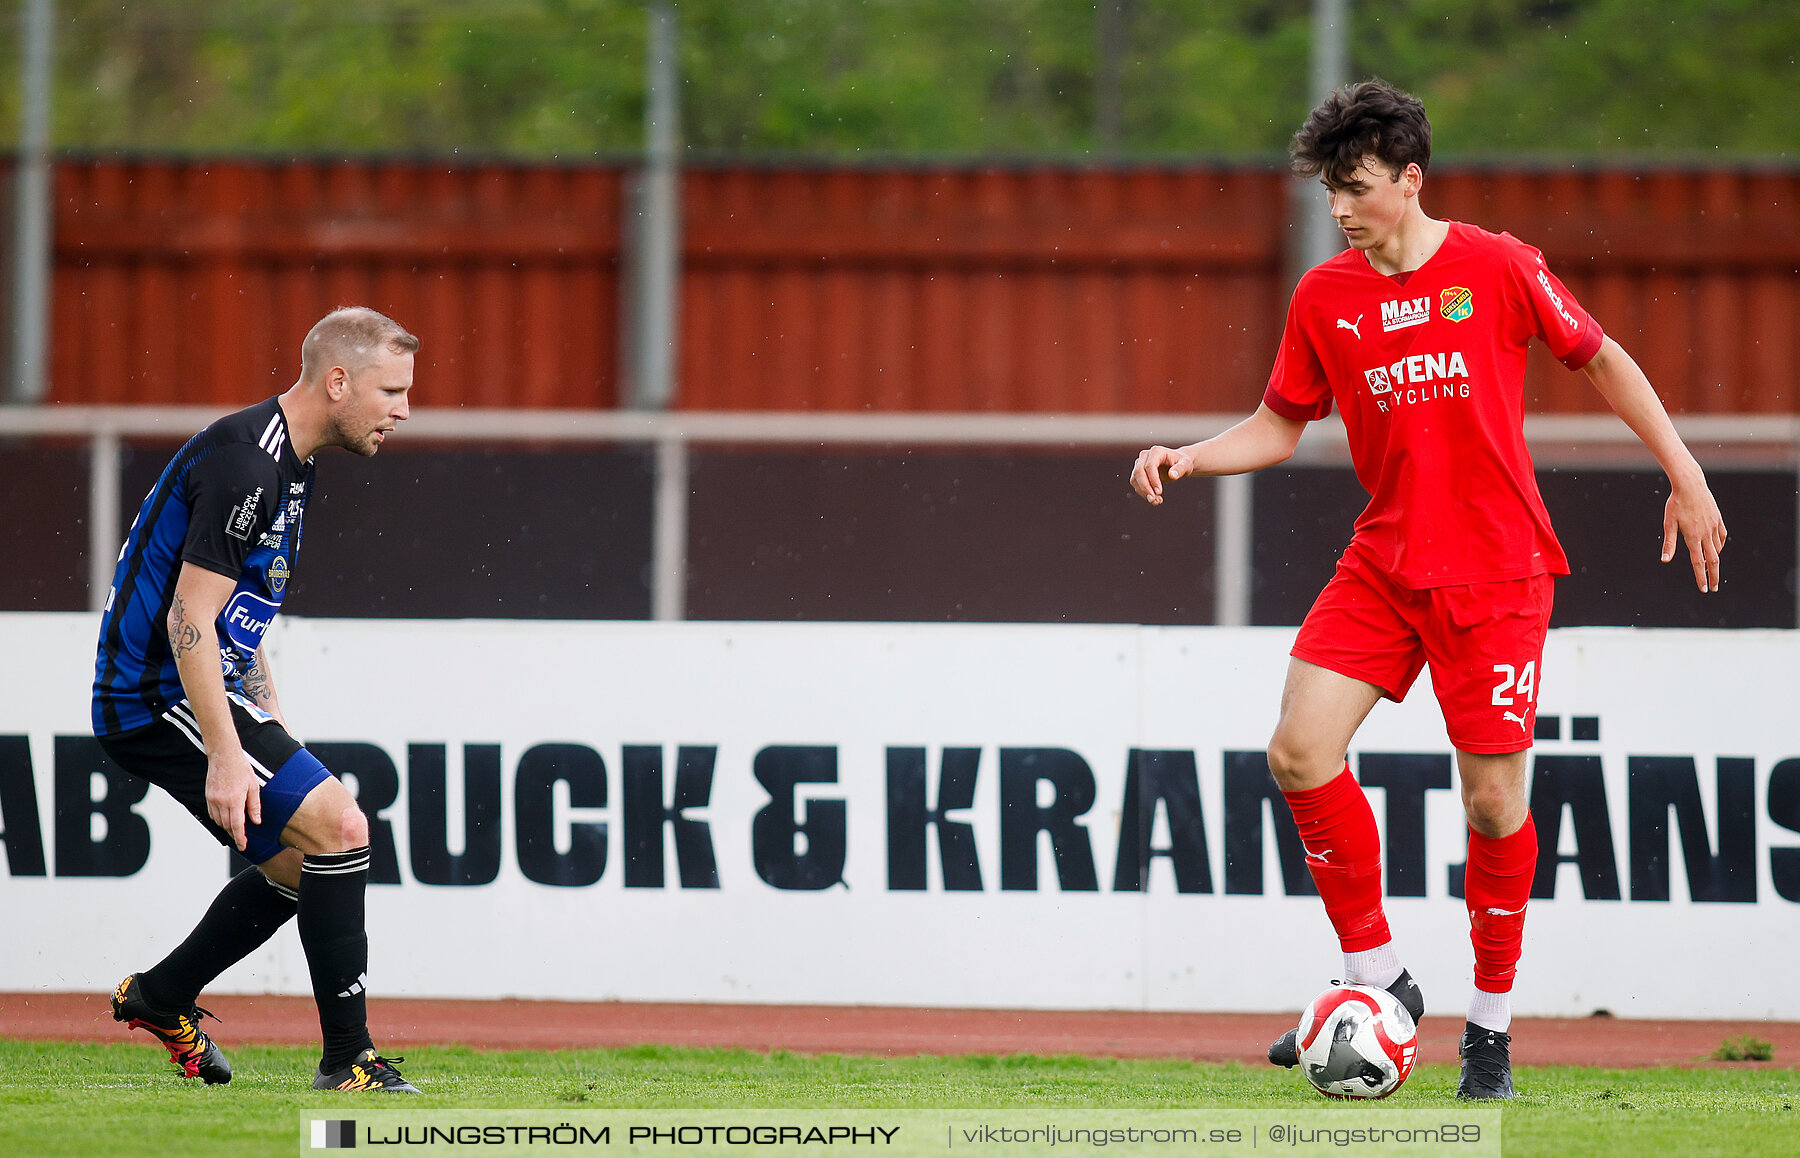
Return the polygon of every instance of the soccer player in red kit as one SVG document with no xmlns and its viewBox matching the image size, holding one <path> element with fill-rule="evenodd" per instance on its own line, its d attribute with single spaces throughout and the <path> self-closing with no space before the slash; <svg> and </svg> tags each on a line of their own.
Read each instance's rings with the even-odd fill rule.
<svg viewBox="0 0 1800 1158">
<path fill-rule="evenodd" d="M 1546 267 L 1541 253 L 1513 237 L 1427 216 L 1419 202 L 1430 153 L 1430 124 L 1418 99 L 1376 79 L 1337 90 L 1314 110 L 1290 146 L 1294 171 L 1321 178 L 1349 248 L 1308 272 L 1297 285 L 1263 403 L 1251 417 L 1212 439 L 1180 448 L 1152 447 L 1139 454 L 1130 478 L 1135 492 L 1157 505 L 1172 480 L 1249 472 L 1289 459 L 1307 422 L 1340 411 L 1358 479 L 1372 496 L 1332 577 L 1296 636 L 1268 761 L 1307 850 L 1307 862 L 1343 950 L 1346 981 L 1390 989 L 1417 1018 L 1424 1002 L 1392 943 L 1382 905 L 1379 836 L 1372 811 L 1345 758 L 1351 737 L 1380 698 L 1400 700 L 1427 663 L 1454 749 L 1470 837 L 1464 887 L 1475 959 L 1475 984 L 1461 1046 L 1460 1098 L 1511 1098 L 1510 996 L 1538 851 L 1525 787 L 1554 577 L 1569 572 L 1537 488 L 1523 433 L 1523 383 L 1528 341 L 1537 336 L 1564 365 L 1581 370 L 1656 458 L 1670 481 L 1661 554 L 1666 563 L 1684 538 L 1700 592 L 1716 591 L 1726 530 L 1702 471 L 1679 437 L 1646 376 Z M 1298 1064 L 1292 1030 L 1269 1049 L 1275 1065 Z"/>
</svg>

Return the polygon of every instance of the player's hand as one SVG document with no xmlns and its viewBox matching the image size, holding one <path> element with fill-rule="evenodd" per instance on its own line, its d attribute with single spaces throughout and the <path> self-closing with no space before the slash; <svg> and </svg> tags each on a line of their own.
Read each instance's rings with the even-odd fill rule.
<svg viewBox="0 0 1800 1158">
<path fill-rule="evenodd" d="M 241 750 L 235 753 L 216 755 L 209 760 L 205 792 L 209 817 L 226 831 L 239 851 L 245 851 L 247 846 L 246 824 L 259 824 L 262 819 L 259 782 L 251 768 L 248 758 Z"/>
<path fill-rule="evenodd" d="M 1184 452 L 1158 445 L 1151 447 L 1139 453 L 1129 479 L 1134 491 L 1154 506 L 1163 503 L 1163 488 L 1167 482 L 1179 479 L 1193 472 L 1194 466 L 1192 457 Z"/>
<path fill-rule="evenodd" d="M 1684 486 L 1674 486 L 1665 507 L 1664 532 L 1661 554 L 1662 562 L 1670 562 L 1675 554 L 1678 536 L 1687 543 L 1696 583 L 1702 593 L 1717 592 L 1720 579 L 1720 554 L 1726 541 L 1727 533 L 1720 511 L 1708 487 L 1702 481 Z"/>
</svg>

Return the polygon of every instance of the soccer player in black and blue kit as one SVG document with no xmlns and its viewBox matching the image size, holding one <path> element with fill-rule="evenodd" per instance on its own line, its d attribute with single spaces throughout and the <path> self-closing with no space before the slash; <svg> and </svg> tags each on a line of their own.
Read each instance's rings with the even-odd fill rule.
<svg viewBox="0 0 1800 1158">
<path fill-rule="evenodd" d="M 191 439 L 171 461 L 144 502 L 121 551 L 101 627 L 94 686 L 93 726 L 102 746 L 119 766 L 170 793 L 220 841 L 239 850 L 254 866 L 230 880 L 188 938 L 155 967 L 125 977 L 111 998 L 114 1018 L 156 1035 L 185 1075 L 217 1084 L 230 1081 L 230 1063 L 198 1025 L 200 990 L 296 916 L 320 1017 L 323 1049 L 314 1089 L 418 1092 L 373 1047 L 366 1021 L 368 825 L 352 795 L 287 731 L 261 641 L 280 608 L 298 552 L 317 450 L 336 445 L 369 458 L 407 413 L 418 339 L 377 311 L 349 306 L 326 315 L 303 340 L 301 378 L 284 393 L 216 421 Z"/>
</svg>

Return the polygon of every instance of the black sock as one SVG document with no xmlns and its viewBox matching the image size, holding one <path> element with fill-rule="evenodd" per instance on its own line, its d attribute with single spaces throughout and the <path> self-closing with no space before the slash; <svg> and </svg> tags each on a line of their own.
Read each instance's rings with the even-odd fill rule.
<svg viewBox="0 0 1800 1158">
<path fill-rule="evenodd" d="M 232 878 L 212 903 L 204 917 L 184 941 L 155 967 L 138 974 L 138 986 L 145 1000 L 159 1012 L 185 1012 L 193 1006 L 203 988 L 225 970 L 264 944 L 297 910 L 295 894 L 265 877 L 260 870 L 251 867 Z"/>
<path fill-rule="evenodd" d="M 371 850 L 366 846 L 345 852 L 305 855 L 299 892 L 298 930 L 307 959 L 320 1018 L 323 1048 L 320 1070 L 328 1075 L 346 1067 L 364 1050 L 372 1046 L 366 1023 L 365 975 L 368 953 L 365 926 L 365 894 Z"/>
</svg>

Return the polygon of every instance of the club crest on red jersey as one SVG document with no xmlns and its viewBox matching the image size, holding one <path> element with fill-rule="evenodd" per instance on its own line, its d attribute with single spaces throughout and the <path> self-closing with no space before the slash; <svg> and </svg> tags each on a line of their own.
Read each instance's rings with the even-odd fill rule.
<svg viewBox="0 0 1800 1158">
<path fill-rule="evenodd" d="M 1447 321 L 1460 322 L 1472 316 L 1473 310 L 1472 291 L 1465 287 L 1457 287 L 1444 288 L 1440 297 L 1440 313 Z"/>
</svg>

